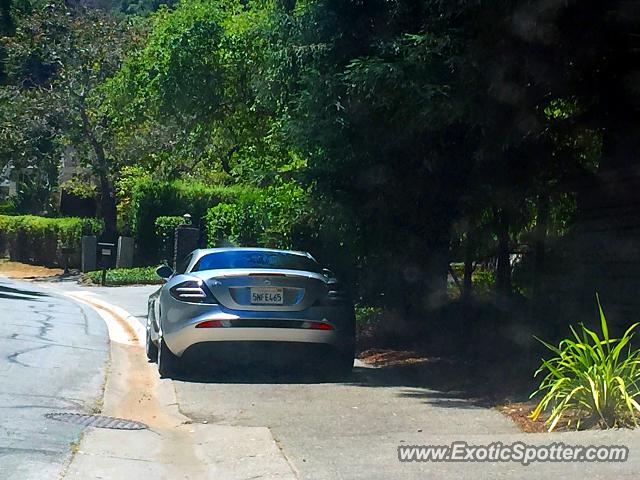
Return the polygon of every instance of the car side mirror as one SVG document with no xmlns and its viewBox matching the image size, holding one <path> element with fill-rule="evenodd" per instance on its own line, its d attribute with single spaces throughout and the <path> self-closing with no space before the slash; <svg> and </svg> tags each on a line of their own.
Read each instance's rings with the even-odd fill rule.
<svg viewBox="0 0 640 480">
<path fill-rule="evenodd" d="M 169 278 L 173 275 L 173 269 L 167 265 L 160 265 L 156 270 L 156 274 L 161 278 L 165 279 L 165 280 Z"/>
</svg>

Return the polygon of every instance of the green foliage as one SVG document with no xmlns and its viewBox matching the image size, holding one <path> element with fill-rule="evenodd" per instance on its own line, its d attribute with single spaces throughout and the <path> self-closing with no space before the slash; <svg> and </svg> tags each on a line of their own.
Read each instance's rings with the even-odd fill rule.
<svg viewBox="0 0 640 480">
<path fill-rule="evenodd" d="M 58 0 L 34 5 L 33 9 L 16 16 L 15 32 L 1 41 L 6 53 L 7 85 L 0 86 L 0 168 L 8 164 L 19 170 L 32 170 L 25 178 L 36 186 L 40 208 L 29 209 L 35 211 L 51 210 L 46 203 L 56 186 L 60 158 L 71 145 L 83 164 L 99 181 L 102 214 L 107 230 L 115 231 L 115 201 L 112 193 L 112 176 L 125 156 L 120 154 L 115 137 L 101 109 L 105 99 L 99 86 L 119 69 L 123 58 L 137 40 L 138 25 L 131 19 L 117 19 L 102 10 L 76 10 Z"/>
<path fill-rule="evenodd" d="M 59 155 L 60 149 L 55 137 L 49 129 L 49 121 L 53 121 L 53 113 L 45 107 L 47 96 L 35 91 L 26 91 L 20 92 L 9 86 L 0 87 L 0 168 L 9 167 L 13 169 L 11 179 L 17 182 L 17 193 L 14 203 L 18 211 L 29 213 L 39 213 L 52 210 L 51 195 L 57 184 Z"/>
<path fill-rule="evenodd" d="M 495 293 L 495 272 L 483 265 L 476 265 L 471 275 L 473 295 L 476 299 L 486 300 L 490 299 Z M 463 283 L 464 273 L 464 263 L 452 263 L 450 266 L 456 275 L 461 285 Z M 455 282 L 448 283 L 448 298 L 455 299 L 459 298 L 461 294 L 460 289 Z"/>
<path fill-rule="evenodd" d="M 208 236 L 208 242 L 210 246 L 230 245 L 243 246 L 260 246 L 276 248 L 295 248 L 294 230 L 296 225 L 307 212 L 306 195 L 303 189 L 293 184 L 286 184 L 269 187 L 263 190 L 242 195 L 233 203 L 222 203 L 212 208 L 207 212 L 206 221 Z"/>
<path fill-rule="evenodd" d="M 143 116 L 163 116 L 178 117 L 204 113 L 201 107 L 204 102 L 213 113 L 221 100 L 221 75 L 223 59 L 220 44 L 222 32 L 220 10 L 216 3 L 206 0 L 195 0 L 173 11 L 163 10 L 154 16 L 154 28 L 147 40 L 145 48 L 125 63 L 119 75 L 112 82 L 111 88 L 120 89 L 127 96 L 118 98 L 118 117 L 125 121 L 139 119 Z"/>
<path fill-rule="evenodd" d="M 0 202 L 0 215 L 17 215 L 17 210 L 15 202 L 15 199 L 11 198 L 10 198 Z"/>
<path fill-rule="evenodd" d="M 162 236 L 168 236 L 173 235 L 174 230 L 180 225 L 185 224 L 185 219 L 181 216 L 161 216 L 156 218 L 155 223 L 155 231 L 157 235 Z"/>
<path fill-rule="evenodd" d="M 93 219 L 69 217 L 65 218 L 51 218 L 35 216 L 16 216 L 0 215 L 0 251 L 8 250 L 11 260 L 22 262 L 48 266 L 59 266 L 63 264 L 65 258 L 60 249 L 67 247 L 75 248 L 76 253 L 80 251 L 81 235 L 99 235 L 104 227 L 101 221 Z"/>
<path fill-rule="evenodd" d="M 97 192 L 97 187 L 89 178 L 77 176 L 73 177 L 59 186 L 65 190 L 65 191 L 79 198 L 96 198 Z"/>
<path fill-rule="evenodd" d="M 600 318 L 601 336 L 581 324 L 579 333 L 572 328 L 573 337 L 561 341 L 557 347 L 544 342 L 541 342 L 557 356 L 543 362 L 536 375 L 547 372 L 539 387 L 532 395 L 544 394 L 531 416 L 535 421 L 543 411 L 549 411 L 547 422 L 550 432 L 564 419 L 568 426 L 576 427 L 597 425 L 604 429 L 638 424 L 636 418 L 640 411 L 640 405 L 636 400 L 640 394 L 640 350 L 632 349 L 630 342 L 638 323 L 633 324 L 619 339 L 610 337 L 606 319 L 598 297 L 598 306 Z"/>
<path fill-rule="evenodd" d="M 127 14 L 134 15 L 147 15 L 163 7 L 173 8 L 178 2 L 178 0 L 121 0 L 119 7 L 119 10 Z"/>
<path fill-rule="evenodd" d="M 494 293 L 495 281 L 495 272 L 482 267 L 476 267 L 472 275 L 472 282 L 474 294 L 481 298 L 487 298 Z"/>
<path fill-rule="evenodd" d="M 127 268 L 111 269 L 107 271 L 106 280 L 106 285 L 110 286 L 123 285 L 136 285 L 159 284 L 164 283 L 155 272 L 156 268 L 154 265 L 153 267 L 145 267 Z M 94 271 L 83 274 L 84 278 L 95 284 L 100 284 L 102 280 L 102 271 Z"/>
<path fill-rule="evenodd" d="M 142 180 L 133 187 L 131 194 L 131 216 L 130 223 L 138 245 L 140 249 L 139 254 L 148 259 L 155 259 L 161 247 L 160 238 L 156 236 L 156 218 L 163 216 L 181 216 L 186 213 L 191 214 L 193 223 L 199 226 L 208 209 L 221 203 L 231 202 L 248 189 L 237 186 L 210 186 L 196 182 L 179 181 L 169 182 L 160 182 L 149 180 Z"/>
<path fill-rule="evenodd" d="M 280 176 L 288 177 L 305 162 L 288 145 L 281 131 L 281 122 L 277 115 L 277 109 L 258 93 L 264 88 L 264 56 L 268 49 L 268 42 L 263 30 L 268 23 L 269 2 L 251 2 L 245 5 L 233 1 L 195 0 L 181 3 L 173 10 L 161 10 L 152 17 L 153 28 L 144 47 L 132 53 L 119 73 L 107 82 L 102 89 L 108 99 L 103 108 L 118 131 L 121 142 L 132 147 L 123 152 L 152 167 L 166 180 L 196 175 L 209 176 L 214 169 L 245 183 L 265 185 Z"/>
<path fill-rule="evenodd" d="M 357 305 L 355 308 L 355 312 L 356 324 L 359 328 L 370 327 L 374 327 L 381 321 L 383 314 L 383 310 L 378 307 L 363 306 Z"/>
<path fill-rule="evenodd" d="M 172 260 L 175 235 L 175 231 L 178 226 L 185 223 L 185 219 L 181 216 L 161 216 L 156 218 L 155 223 L 155 235 L 159 238 L 161 247 L 162 259 L 169 264 Z"/>
</svg>

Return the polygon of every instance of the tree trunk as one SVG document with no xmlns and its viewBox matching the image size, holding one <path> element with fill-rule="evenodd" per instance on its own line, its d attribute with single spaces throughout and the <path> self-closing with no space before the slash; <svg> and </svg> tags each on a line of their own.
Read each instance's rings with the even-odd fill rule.
<svg viewBox="0 0 640 480">
<path fill-rule="evenodd" d="M 114 238 L 117 234 L 117 216 L 115 192 L 111 181 L 109 177 L 109 171 L 108 164 L 104 148 L 102 144 L 96 137 L 85 109 L 84 99 L 80 97 L 80 115 L 82 120 L 84 133 L 94 152 L 95 156 L 94 170 L 98 177 L 100 182 L 100 214 L 104 222 L 105 230 L 105 236 Z"/>
<path fill-rule="evenodd" d="M 534 304 L 539 301 L 541 277 L 544 264 L 545 249 L 549 216 L 549 197 L 546 192 L 542 192 L 538 197 L 536 218 L 536 224 L 534 234 L 534 256 L 532 282 L 532 291 L 531 300 Z"/>
<path fill-rule="evenodd" d="M 472 276 L 474 269 L 473 260 L 473 240 L 470 232 L 468 232 L 465 240 L 464 261 L 463 283 L 462 298 L 463 301 L 467 301 L 471 299 L 473 292 Z"/>
<path fill-rule="evenodd" d="M 105 228 L 104 232 L 106 236 L 115 238 L 117 234 L 117 214 L 115 193 L 107 175 L 101 175 L 100 182 L 100 214 L 104 222 Z"/>
<path fill-rule="evenodd" d="M 447 280 L 449 272 L 449 244 L 432 245 L 430 248 L 430 254 L 426 264 L 425 287 L 424 291 L 426 294 L 426 305 L 429 310 L 437 308 L 445 302 L 447 297 Z"/>
<path fill-rule="evenodd" d="M 509 224 L 506 213 L 502 210 L 494 209 L 496 232 L 498 239 L 498 249 L 496 275 L 496 293 L 499 298 L 507 298 L 512 295 L 511 273 L 509 239 Z"/>
</svg>

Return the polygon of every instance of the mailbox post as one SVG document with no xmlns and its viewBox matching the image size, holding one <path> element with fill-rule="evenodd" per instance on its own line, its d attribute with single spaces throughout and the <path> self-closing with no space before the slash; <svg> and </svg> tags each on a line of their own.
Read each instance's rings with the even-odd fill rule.
<svg viewBox="0 0 640 480">
<path fill-rule="evenodd" d="M 106 275 L 107 269 L 111 266 L 115 244 L 113 243 L 101 242 L 97 243 L 98 248 L 98 252 L 100 260 L 100 265 L 102 272 L 101 285 L 104 286 L 106 285 Z"/>
<path fill-rule="evenodd" d="M 182 260 L 187 255 L 198 247 L 200 235 L 200 229 L 187 223 L 178 226 L 175 230 L 174 245 L 174 255 L 173 264 L 174 272 L 177 267 L 178 262 Z M 185 216 L 187 222 L 190 217 Z"/>
</svg>

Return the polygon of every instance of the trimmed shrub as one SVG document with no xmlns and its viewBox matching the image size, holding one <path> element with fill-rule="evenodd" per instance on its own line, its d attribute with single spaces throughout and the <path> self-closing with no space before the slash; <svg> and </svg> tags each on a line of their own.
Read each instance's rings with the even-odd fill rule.
<svg viewBox="0 0 640 480">
<path fill-rule="evenodd" d="M 162 284 L 163 280 L 155 273 L 156 266 L 148 267 L 124 268 L 107 270 L 106 275 L 106 285 L 112 286 L 119 285 L 143 285 Z M 95 284 L 100 284 L 102 279 L 102 271 L 94 271 L 83 274 L 83 281 Z"/>
<path fill-rule="evenodd" d="M 52 267 L 64 265 L 65 256 L 60 249 L 67 247 L 74 248 L 78 253 L 71 257 L 71 266 L 77 266 L 79 262 L 82 235 L 99 235 L 102 231 L 103 225 L 101 220 L 75 217 L 53 218 L 27 215 L 21 216 L 0 215 L 0 251 L 4 256 L 8 253 L 11 260 L 21 262 Z"/>
<path fill-rule="evenodd" d="M 137 241 L 138 253 L 144 261 L 155 261 L 159 258 L 161 250 L 161 240 L 156 234 L 155 223 L 157 218 L 163 216 L 181 216 L 186 213 L 191 214 L 194 225 L 201 226 L 202 220 L 208 209 L 221 203 L 231 203 L 243 192 L 247 191 L 246 187 L 232 186 L 209 186 L 201 183 L 185 181 L 163 182 L 148 180 L 143 180 L 133 188 L 130 208 L 131 216 L 130 221 L 133 233 Z"/>
</svg>

